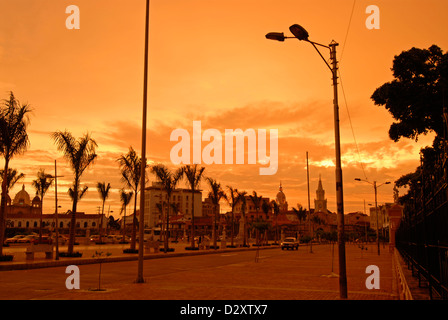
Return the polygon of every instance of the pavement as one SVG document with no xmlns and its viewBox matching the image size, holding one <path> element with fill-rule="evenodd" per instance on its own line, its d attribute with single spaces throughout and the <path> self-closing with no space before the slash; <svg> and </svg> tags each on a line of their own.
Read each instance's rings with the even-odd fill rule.
<svg viewBox="0 0 448 320">
<path fill-rule="evenodd" d="M 76 248 L 83 252 L 83 258 L 62 258 L 58 261 L 38 257 L 32 262 L 27 262 L 20 252 L 15 254 L 14 262 L 0 262 L 0 300 L 26 299 L 77 300 L 208 300 L 216 301 L 247 300 L 340 300 L 337 245 L 313 245 L 311 253 L 309 246 L 300 246 L 299 250 L 283 251 L 277 246 L 268 246 L 260 248 L 258 262 L 255 258 L 256 248 L 234 248 L 191 251 L 185 249 L 186 243 L 170 244 L 176 251 L 167 253 L 155 253 L 145 254 L 145 260 L 153 260 L 144 264 L 145 283 L 135 283 L 138 254 L 122 254 L 122 245 L 110 245 L 106 247 L 88 246 Z M 376 245 L 368 245 L 366 251 L 354 244 L 346 244 L 347 283 L 349 300 L 398 300 L 397 278 L 394 269 L 394 255 L 390 253 L 387 246 L 381 248 L 381 255 L 377 254 Z M 69 275 L 64 272 L 67 265 L 78 265 L 82 276 L 82 286 L 80 290 L 68 290 L 64 284 Z M 102 291 L 90 289 L 96 287 L 98 279 L 98 261 L 90 255 L 104 248 L 112 254 L 102 266 Z M 378 289 L 367 289 L 366 280 L 372 274 L 366 270 L 371 264 L 378 267 Z"/>
<path fill-rule="evenodd" d="M 71 265 L 96 264 L 98 263 L 97 253 L 102 253 L 102 262 L 113 262 L 134 261 L 138 259 L 138 253 L 123 253 L 123 249 L 130 249 L 130 244 L 107 244 L 105 245 L 83 244 L 81 240 L 81 245 L 76 245 L 73 251 L 82 253 L 82 257 L 78 258 L 74 257 L 60 257 L 56 260 L 56 254 L 53 252 L 53 259 L 45 259 L 45 253 L 41 252 L 35 253 L 35 258 L 32 260 L 26 260 L 26 250 L 29 244 L 13 244 L 3 249 L 5 255 L 14 255 L 13 261 L 9 262 L 4 262 L 0 261 L 0 271 L 32 269 L 54 267 Z M 160 245 L 157 253 L 153 248 L 144 251 L 144 260 L 184 256 L 189 255 L 198 255 L 246 250 L 257 250 L 253 246 L 249 247 L 229 248 L 221 248 L 217 250 L 210 249 L 192 250 L 185 249 L 190 246 L 190 242 L 169 243 L 169 248 L 175 251 L 165 253 L 160 251 L 164 248 L 163 244 Z M 67 252 L 67 245 L 59 245 L 59 252 Z M 269 246 L 262 246 L 261 250 L 272 248 Z M 278 246 L 273 245 L 273 248 L 278 248 Z M 195 246 L 199 249 L 197 242 Z M 138 242 L 135 247 L 138 249 Z M 106 257 L 106 253 L 111 255 Z M 230 245 L 229 241 L 226 245 Z"/>
</svg>

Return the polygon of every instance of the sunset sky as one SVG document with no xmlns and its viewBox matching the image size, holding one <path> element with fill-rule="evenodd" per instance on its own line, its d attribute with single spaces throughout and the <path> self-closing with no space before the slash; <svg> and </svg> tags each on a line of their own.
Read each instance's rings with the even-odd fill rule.
<svg viewBox="0 0 448 320">
<path fill-rule="evenodd" d="M 384 1 L 338 0 L 152 0 L 150 13 L 147 159 L 152 163 L 164 163 L 171 168 L 170 150 L 177 143 L 169 141 L 171 132 L 180 127 L 192 133 L 193 120 L 201 120 L 203 130 L 212 128 L 224 133 L 224 129 L 278 129 L 279 166 L 276 175 L 259 176 L 260 165 L 206 165 L 205 175 L 216 179 L 224 186 L 229 186 L 274 199 L 281 181 L 290 207 L 300 204 L 307 206 L 306 153 L 309 152 L 311 208 L 320 174 L 330 210 L 336 211 L 332 75 L 311 44 L 293 39 L 282 42 L 266 40 L 265 33 L 282 32 L 289 36 L 289 26 L 297 23 L 306 28 L 311 40 L 328 45 L 333 39 L 339 43 L 337 54 L 343 86 L 339 86 L 340 119 L 345 213 L 364 210 L 364 202 L 374 204 L 373 186 L 353 180 L 357 177 L 379 182 L 394 181 L 404 174 L 414 171 L 419 164 L 419 149 L 432 142 L 433 135 L 423 136 L 417 141 L 403 139 L 396 143 L 389 139 L 388 131 L 393 119 L 385 109 L 374 105 L 370 97 L 377 87 L 393 79 L 391 69 L 394 56 L 413 47 L 427 48 L 436 43 L 444 51 L 448 49 L 447 22 L 448 2 L 444 0 L 404 0 Z M 94 214 L 101 203 L 96 187 L 98 181 L 110 182 L 114 191 L 106 204 L 117 218 L 120 210 L 118 191 L 123 187 L 116 159 L 132 145 L 140 154 L 141 146 L 145 4 L 145 0 L 0 0 L 0 99 L 7 99 L 11 90 L 21 103 L 30 103 L 32 110 L 29 129 L 30 149 L 24 154 L 14 158 L 9 165 L 27 175 L 10 193 L 12 199 L 22 186 L 34 197 L 31 184 L 40 168 L 54 174 L 54 159 L 58 164 L 58 196 L 61 213 L 72 208 L 66 191 L 72 183 L 72 172 L 50 137 L 51 132 L 66 129 L 78 137 L 89 131 L 98 144 L 98 161 L 82 176 L 82 183 L 89 187 L 88 195 L 78 203 L 78 211 Z M 380 30 L 366 29 L 366 7 L 372 4 L 380 8 Z M 66 8 L 76 4 L 80 10 L 80 30 L 66 29 Z M 379 187 L 378 203 L 392 202 L 392 184 Z M 52 186 L 44 200 L 44 213 L 54 212 L 54 190 Z M 322 47 L 323 56 L 329 59 L 329 52 Z M 201 186 L 208 193 L 208 187 L 204 181 Z"/>
</svg>

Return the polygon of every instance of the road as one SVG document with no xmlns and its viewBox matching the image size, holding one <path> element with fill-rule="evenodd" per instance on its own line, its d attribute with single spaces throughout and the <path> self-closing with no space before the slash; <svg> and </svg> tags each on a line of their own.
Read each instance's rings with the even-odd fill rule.
<svg viewBox="0 0 448 320">
<path fill-rule="evenodd" d="M 137 261 L 102 263 L 101 287 L 105 291 L 95 291 L 98 287 L 99 264 L 80 265 L 80 289 L 67 289 L 65 283 L 67 278 L 66 267 L 58 267 L 0 272 L 0 300 L 19 299 L 56 299 L 91 300 L 100 299 L 137 300 L 294 300 L 330 300 L 339 299 L 338 277 L 331 277 L 332 269 L 337 274 L 337 252 L 332 256 L 331 245 L 313 246 L 313 254 L 304 245 L 297 251 L 283 251 L 278 248 L 264 250 L 260 250 L 259 261 L 255 261 L 256 251 L 219 252 L 207 255 L 175 257 L 145 260 L 144 265 L 145 284 L 134 284 L 137 273 Z M 392 300 L 396 298 L 395 280 L 393 275 L 391 254 L 385 251 L 379 257 L 372 246 L 366 251 L 362 251 L 355 245 L 347 245 L 347 271 L 349 299 L 360 300 Z M 370 265 L 377 265 L 380 271 L 381 289 L 370 290 L 366 288 L 366 268 Z"/>
</svg>

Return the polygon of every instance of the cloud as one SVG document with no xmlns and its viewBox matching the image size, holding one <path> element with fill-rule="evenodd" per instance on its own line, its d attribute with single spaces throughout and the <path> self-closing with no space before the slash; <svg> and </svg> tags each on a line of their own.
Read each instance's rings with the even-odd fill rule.
<svg viewBox="0 0 448 320">
<path fill-rule="evenodd" d="M 180 128 L 185 129 L 192 135 L 193 120 L 201 120 L 202 130 L 217 129 L 223 134 L 225 129 L 264 129 L 275 128 L 279 129 L 278 146 L 278 172 L 272 176 L 260 176 L 259 169 L 267 165 L 228 165 L 202 165 L 206 168 L 205 175 L 217 179 L 224 187 L 228 185 L 251 193 L 255 190 L 259 194 L 274 199 L 281 181 L 290 206 L 296 207 L 298 202 L 307 207 L 307 192 L 306 151 L 309 156 L 311 203 L 313 208 L 314 193 L 320 175 L 323 182 L 330 210 L 336 211 L 334 165 L 335 161 L 333 123 L 332 111 L 328 111 L 328 105 L 320 102 L 303 103 L 289 103 L 261 101 L 207 115 L 207 108 L 193 109 L 186 111 L 175 119 L 167 118 L 150 119 L 147 134 L 147 158 L 150 163 L 163 163 L 173 169 L 177 167 L 172 164 L 170 158 L 170 150 L 177 142 L 170 141 L 171 131 Z M 371 197 L 371 185 L 355 183 L 353 179 L 357 177 L 380 181 L 394 181 L 404 174 L 413 171 L 418 164 L 418 145 L 408 139 L 396 143 L 384 136 L 356 145 L 352 140 L 343 141 L 341 145 L 346 212 L 354 211 L 364 199 Z M 79 210 L 94 213 L 101 204 L 96 187 L 98 181 L 110 182 L 113 188 L 108 202 L 117 217 L 120 210 L 119 190 L 124 187 L 116 160 L 122 154 L 127 153 L 130 145 L 140 154 L 141 144 L 141 125 L 136 121 L 120 121 L 101 122 L 91 134 L 98 144 L 98 157 L 93 166 L 86 171 L 82 178 L 82 184 L 89 186 L 89 191 L 79 204 Z M 58 174 L 65 176 L 59 179 L 58 186 L 59 202 L 63 207 L 62 212 L 71 209 L 71 202 L 66 193 L 72 182 L 73 174 L 61 154 L 53 146 L 50 150 L 38 149 L 31 149 L 21 156 L 14 160 L 15 164 L 27 173 L 26 183 L 31 182 L 40 167 L 44 168 L 49 172 L 54 172 L 54 159 L 58 160 Z M 382 201 L 392 201 L 392 186 L 383 186 L 380 192 Z M 54 189 L 50 189 L 46 206 L 47 210 L 51 210 L 54 199 Z M 45 137 L 48 145 L 48 131 L 31 131 L 33 137 Z M 208 194 L 208 185 L 202 181 L 203 197 Z M 351 119 L 361 126 L 364 118 L 355 116 Z M 151 183 L 155 178 L 149 171 L 147 177 Z M 180 186 L 187 187 L 184 181 Z M 209 142 L 202 142 L 203 147 Z"/>
</svg>

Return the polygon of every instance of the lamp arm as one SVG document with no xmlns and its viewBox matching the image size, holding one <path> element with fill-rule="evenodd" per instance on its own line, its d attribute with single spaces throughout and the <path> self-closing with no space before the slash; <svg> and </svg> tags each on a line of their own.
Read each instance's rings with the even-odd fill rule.
<svg viewBox="0 0 448 320">
<path fill-rule="evenodd" d="M 313 42 L 308 40 L 309 44 L 310 42 L 316 50 L 324 61 L 326 65 L 327 65 L 331 72 L 333 72 L 333 70 L 323 56 L 316 46 L 316 44 L 327 48 L 330 48 L 326 46 L 318 43 Z"/>
</svg>

